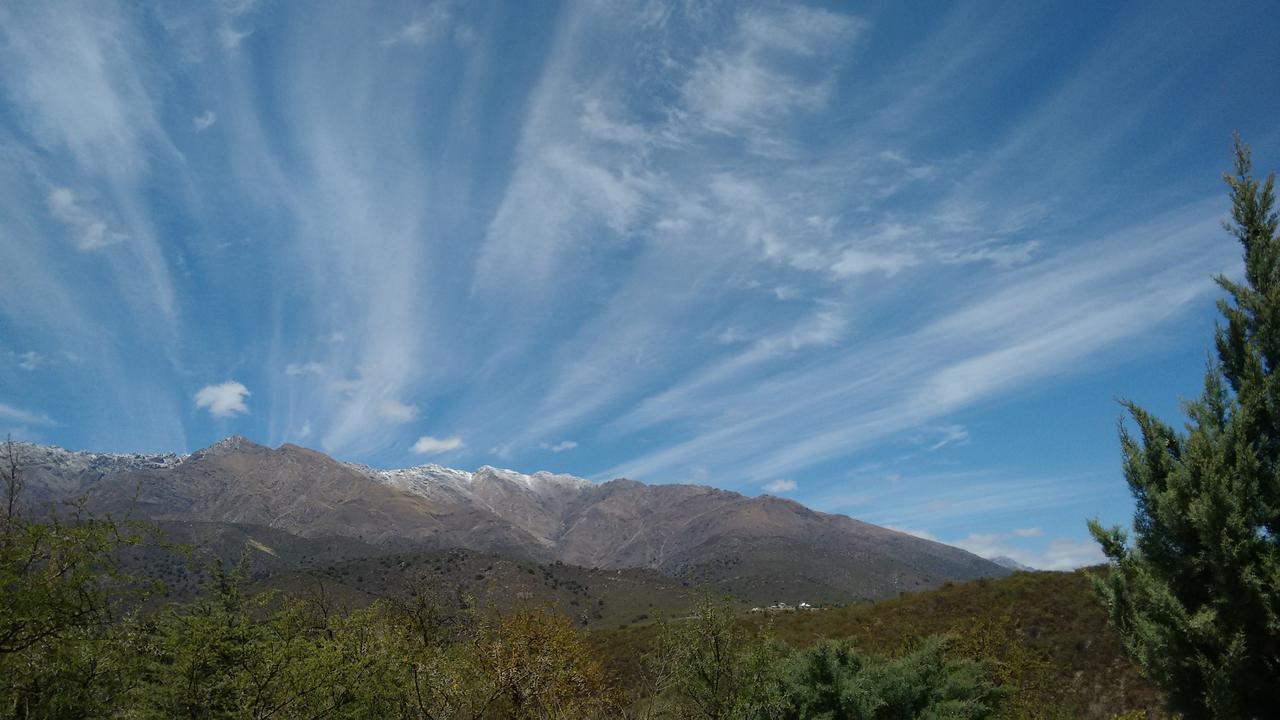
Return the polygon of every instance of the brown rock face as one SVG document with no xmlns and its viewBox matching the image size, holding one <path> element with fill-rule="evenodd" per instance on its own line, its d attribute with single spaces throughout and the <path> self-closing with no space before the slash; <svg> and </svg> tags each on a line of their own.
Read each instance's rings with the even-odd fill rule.
<svg viewBox="0 0 1280 720">
<path fill-rule="evenodd" d="M 603 568 L 651 568 L 685 580 L 709 584 L 744 598 L 761 601 L 783 599 L 828 603 L 880 598 L 956 580 L 1008 574 L 1008 570 L 962 550 L 840 516 L 813 511 L 792 501 L 766 496 L 752 498 L 703 486 L 644 484 L 623 479 L 597 484 L 569 476 L 540 473 L 529 475 L 486 467 L 472 473 L 431 466 L 385 471 L 341 463 L 321 453 L 289 444 L 273 450 L 240 438 L 230 438 L 188 456 L 109 455 L 71 452 L 53 447 L 19 444 L 18 449 L 29 498 L 38 503 L 85 496 L 91 509 L 158 520 L 237 523 L 267 526 L 306 538 L 347 537 L 378 545 L 430 548 L 460 548 L 515 557 Z"/>
</svg>

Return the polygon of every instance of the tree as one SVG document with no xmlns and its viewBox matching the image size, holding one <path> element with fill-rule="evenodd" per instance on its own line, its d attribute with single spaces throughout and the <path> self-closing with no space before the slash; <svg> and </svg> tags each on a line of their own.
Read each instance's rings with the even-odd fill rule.
<svg viewBox="0 0 1280 720">
<path fill-rule="evenodd" d="M 664 690 L 670 693 L 678 717 L 705 720 L 741 720 L 778 716 L 784 707 L 775 680 L 776 671 L 785 655 L 785 649 L 763 636 L 749 636 L 736 622 L 733 611 L 728 605 L 719 604 L 708 596 L 699 601 L 691 619 L 663 626 L 658 644 L 664 656 Z"/>
<path fill-rule="evenodd" d="M 129 682 L 128 663 L 108 631 L 130 604 L 138 601 L 139 584 L 121 570 L 117 559 L 122 549 L 140 543 L 144 536 L 136 527 L 89 515 L 80 504 L 73 504 L 67 513 L 51 507 L 38 516 L 28 518 L 22 506 L 23 485 L 15 443 L 6 440 L 0 464 L 0 614 L 0 714 L 9 717 L 76 717 L 96 714 L 115 705 Z"/>
<path fill-rule="evenodd" d="M 1257 718 L 1273 716 L 1280 704 L 1280 503 L 1280 383 L 1273 372 L 1280 363 L 1280 245 L 1274 201 L 1274 174 L 1261 183 L 1252 176 L 1250 150 L 1236 137 L 1234 175 L 1224 175 L 1232 202 L 1232 217 L 1226 227 L 1244 247 L 1245 282 L 1214 278 L 1230 297 L 1218 302 L 1226 323 L 1216 330 L 1216 357 L 1209 360 L 1201 397 L 1183 404 L 1188 421 L 1180 432 L 1131 402 L 1124 403 L 1137 429 L 1136 437 L 1123 422 L 1120 429 L 1124 475 L 1136 501 L 1133 545 L 1119 528 L 1104 529 L 1094 520 L 1089 528 L 1111 562 L 1110 572 L 1094 579 L 1095 588 L 1127 650 L 1149 679 L 1165 690 L 1173 707 L 1191 718 Z"/>
</svg>

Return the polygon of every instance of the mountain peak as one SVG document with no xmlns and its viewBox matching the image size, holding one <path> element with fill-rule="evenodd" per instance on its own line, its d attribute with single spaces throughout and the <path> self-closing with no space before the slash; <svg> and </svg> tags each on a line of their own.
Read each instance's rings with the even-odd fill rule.
<svg viewBox="0 0 1280 720">
<path fill-rule="evenodd" d="M 1019 562 L 1008 556 L 1000 555 L 1002 556 L 991 557 L 986 559 L 1000 566 L 1010 570 L 1019 571 L 1034 572 L 1036 569 Z"/>
<path fill-rule="evenodd" d="M 566 474 L 559 474 L 546 471 L 538 471 L 532 474 L 527 474 L 512 470 L 485 465 L 479 468 L 474 475 L 477 478 L 494 478 L 534 491 L 552 488 L 565 488 L 575 490 L 579 490 L 591 487 L 595 484 L 584 478 Z"/>
<path fill-rule="evenodd" d="M 232 435 L 216 442 L 194 453 L 192 457 L 202 457 L 213 456 L 230 453 L 253 452 L 269 450 L 267 448 L 252 441 L 240 435 Z"/>
</svg>

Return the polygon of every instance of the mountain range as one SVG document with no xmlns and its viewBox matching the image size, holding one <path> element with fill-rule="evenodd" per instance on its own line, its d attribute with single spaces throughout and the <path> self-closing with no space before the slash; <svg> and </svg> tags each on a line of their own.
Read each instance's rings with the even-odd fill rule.
<svg viewBox="0 0 1280 720">
<path fill-rule="evenodd" d="M 289 444 L 273 449 L 233 436 L 189 455 L 89 453 L 26 443 L 14 444 L 25 488 L 25 501 L 32 509 L 78 498 L 90 511 L 150 520 L 171 528 L 186 523 L 268 529 L 303 539 L 369 548 L 368 553 L 432 553 L 464 551 L 534 564 L 561 564 L 597 570 L 647 570 L 689 584 L 711 587 L 750 603 L 783 599 L 830 603 L 880 599 L 953 581 L 1008 575 L 1010 570 L 966 551 L 839 515 L 817 512 L 793 501 L 767 495 L 753 497 L 700 485 L 649 485 L 621 478 L 599 484 L 582 478 L 545 472 L 527 474 L 485 466 L 472 472 L 431 465 L 388 470 L 341 462 L 317 451 Z"/>
</svg>

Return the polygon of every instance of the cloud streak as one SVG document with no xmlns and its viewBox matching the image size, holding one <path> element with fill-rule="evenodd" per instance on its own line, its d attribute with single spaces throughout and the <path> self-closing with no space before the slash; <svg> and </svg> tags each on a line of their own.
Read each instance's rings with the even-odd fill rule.
<svg viewBox="0 0 1280 720">
<path fill-rule="evenodd" d="M 56 426 L 56 422 L 46 414 L 30 411 L 0 402 L 0 419 L 11 422 L 23 424 L 47 427 Z"/>
<path fill-rule="evenodd" d="M 751 493 L 786 478 L 797 500 L 958 539 L 963 520 L 991 517 L 1004 544 L 1077 537 L 1043 512 L 1082 495 L 1066 481 L 1114 461 L 1112 449 L 1078 428 L 1079 456 L 1063 460 L 1043 438 L 998 448 L 1012 421 L 1005 406 L 1090 383 L 1114 383 L 1113 395 L 1200 364 L 1202 348 L 1187 339 L 1212 310 L 1210 273 L 1237 269 L 1234 247 L 1217 240 L 1224 117 L 1275 117 L 1276 106 L 1211 57 L 1271 66 L 1277 50 L 1236 48 L 1227 22 L 1195 7 L 1101 14 L 1087 32 L 1051 32 L 1072 22 L 1056 9 L 959 7 L 906 23 L 893 6 L 825 9 L 803 4 L 574 3 L 559 10 L 439 2 L 374 14 L 347 7 L 244 1 L 201 5 L 0 6 L 0 330 L 6 345 L 0 379 L 10 408 L 45 408 L 62 422 L 48 432 L 72 447 L 187 449 L 214 440 L 233 416 L 239 430 L 271 443 L 303 440 L 342 458 L 390 466 L 415 461 L 415 445 L 464 465 L 557 463 L 582 476 L 706 482 Z M 1073 422 L 1110 418 L 1110 401 L 1080 400 Z M 1166 71 L 1164 60 L 1215 79 L 1192 86 Z M 233 376 L 210 393 L 191 413 L 192 391 L 207 379 Z M 1124 485 L 1115 478 L 1107 505 L 1125 508 Z M 1035 480 L 1009 476 L 1018 467 L 1036 467 Z M 1009 535 L 1034 524 L 1045 539 Z M 1052 469 L 1026 461 L 1057 456 Z"/>
<path fill-rule="evenodd" d="M 446 453 L 461 448 L 464 444 L 461 438 L 457 436 L 442 438 L 425 435 L 418 438 L 411 447 L 412 452 L 421 455 L 430 455 Z"/>
</svg>

